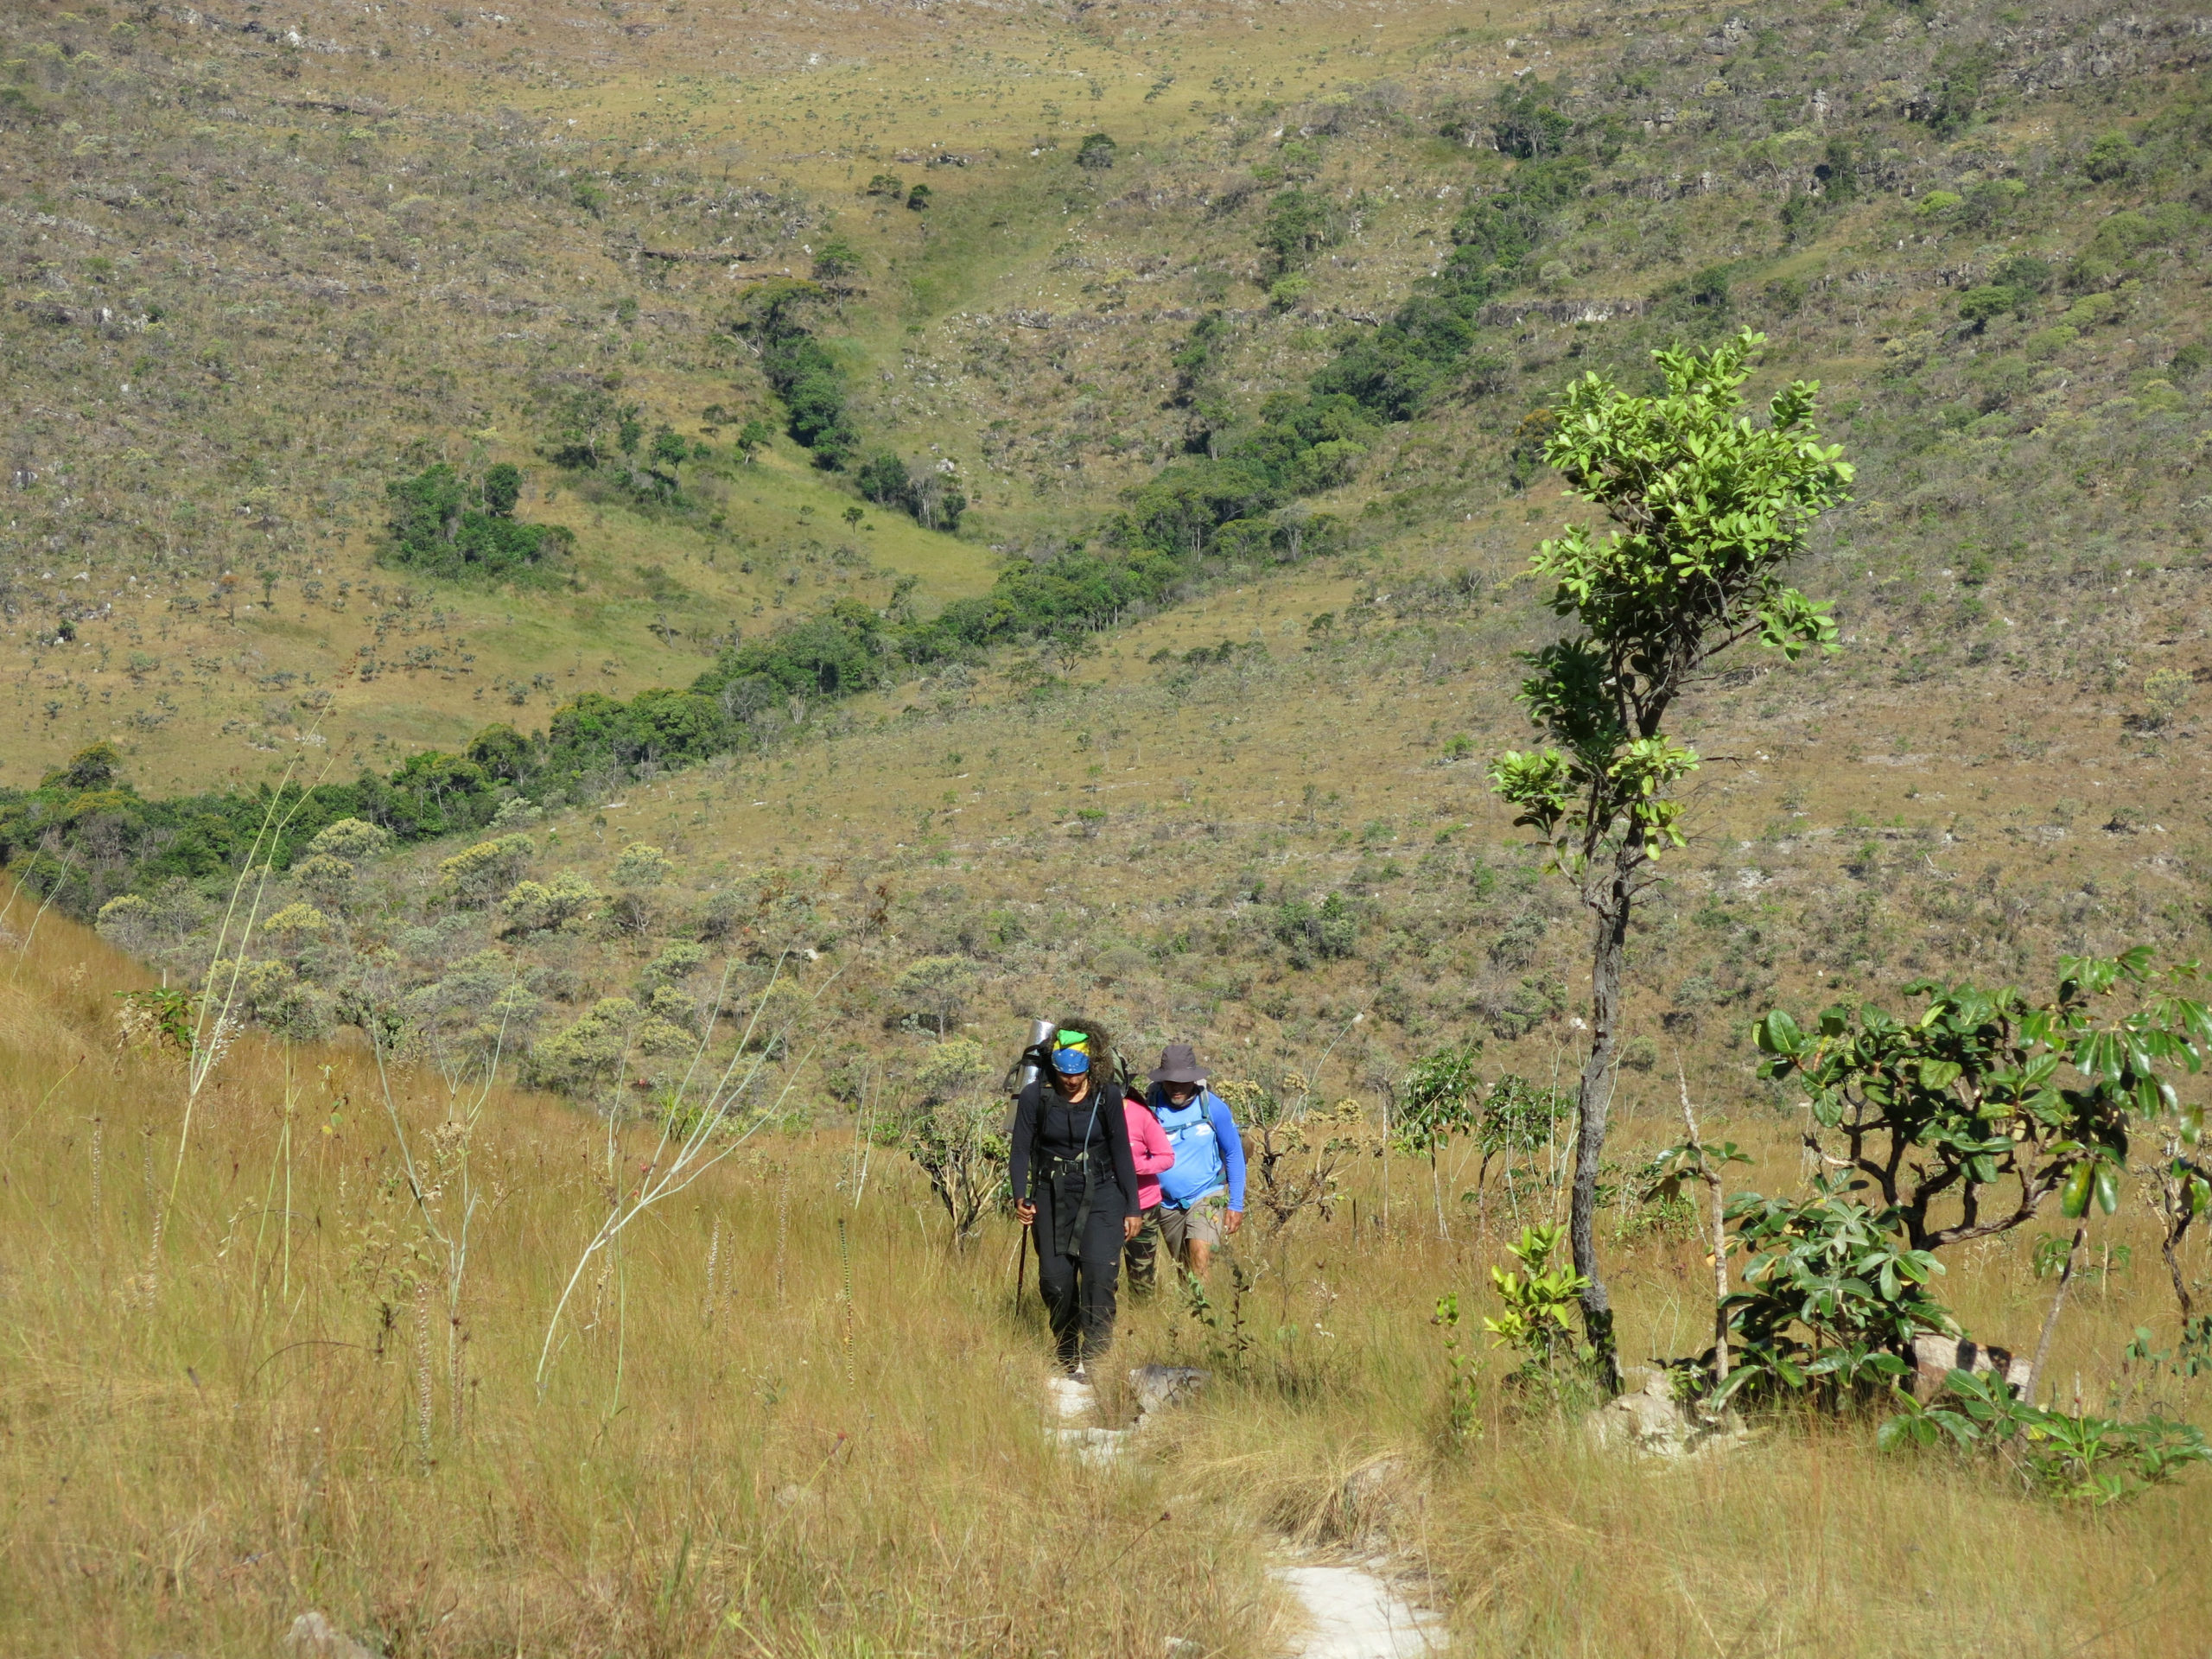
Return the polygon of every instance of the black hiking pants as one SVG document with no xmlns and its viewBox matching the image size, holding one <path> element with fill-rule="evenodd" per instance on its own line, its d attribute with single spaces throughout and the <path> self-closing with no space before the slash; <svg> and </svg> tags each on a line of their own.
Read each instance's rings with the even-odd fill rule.
<svg viewBox="0 0 2212 1659">
<path fill-rule="evenodd" d="M 1077 1256 L 1062 1255 L 1053 1246 L 1057 1232 L 1052 1205 L 1072 1196 L 1040 1183 L 1036 1193 L 1037 1216 L 1030 1233 L 1039 1254 L 1038 1286 L 1046 1308 L 1061 1364 L 1071 1367 L 1103 1353 L 1110 1344 L 1116 1319 L 1118 1270 L 1123 1243 L 1121 1194 L 1111 1180 L 1101 1184 L 1078 1238 Z"/>
</svg>

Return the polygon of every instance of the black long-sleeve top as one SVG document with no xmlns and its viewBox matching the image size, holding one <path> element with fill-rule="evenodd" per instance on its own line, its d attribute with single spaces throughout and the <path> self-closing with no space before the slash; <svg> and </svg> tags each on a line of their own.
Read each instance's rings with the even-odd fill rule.
<svg viewBox="0 0 2212 1659">
<path fill-rule="evenodd" d="M 1086 1130 L 1089 1137 L 1088 1150 L 1094 1153 L 1102 1146 L 1108 1152 L 1124 1217 L 1139 1216 L 1138 1184 L 1120 1084 L 1095 1081 L 1092 1090 L 1079 1103 L 1068 1103 L 1043 1078 L 1029 1084 L 1018 1099 L 1010 1139 L 1009 1178 L 1016 1198 L 1027 1199 L 1032 1162 L 1042 1158 L 1073 1159 L 1084 1154 Z"/>
</svg>

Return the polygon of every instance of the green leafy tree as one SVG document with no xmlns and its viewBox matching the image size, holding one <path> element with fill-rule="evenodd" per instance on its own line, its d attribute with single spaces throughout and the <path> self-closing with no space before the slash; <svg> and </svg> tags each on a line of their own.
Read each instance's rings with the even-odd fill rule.
<svg viewBox="0 0 2212 1659">
<path fill-rule="evenodd" d="M 531 837 L 518 833 L 479 842 L 440 861 L 437 868 L 458 902 L 464 908 L 481 907 L 515 885 L 537 850 Z"/>
<path fill-rule="evenodd" d="M 899 1007 L 910 1018 L 930 1022 L 942 1040 L 964 1008 L 976 975 L 976 965 L 963 957 L 932 955 L 917 959 L 899 974 L 892 989 Z"/>
<path fill-rule="evenodd" d="M 1094 132 L 1085 137 L 1079 146 L 1076 158 L 1077 166 L 1090 170 L 1103 170 L 1112 168 L 1116 158 L 1117 146 L 1115 140 L 1105 132 Z"/>
<path fill-rule="evenodd" d="M 2212 1172 L 2201 1155 L 2203 1105 L 2182 1100 L 2175 1080 L 2198 1073 L 2212 1047 L 2212 1013 L 2195 993 L 2202 979 L 2194 963 L 2157 970 L 2147 946 L 2113 958 L 2062 957 L 2056 995 L 2038 1004 L 2010 988 L 1995 992 L 1922 980 L 1905 988 L 1929 1001 L 1917 1019 L 1899 1019 L 1867 1006 L 1830 1007 L 1809 1032 L 1781 1010 L 1769 1014 L 1756 1028 L 1768 1076 L 1802 1083 L 1832 1166 L 1848 1169 L 1878 1193 L 1905 1245 L 1926 1252 L 2005 1232 L 2032 1221 L 2055 1193 L 2063 1216 L 2077 1223 L 2069 1257 L 2080 1248 L 2089 1207 L 2113 1213 L 2132 1147 L 2153 1145 L 2147 1199 L 2163 1225 L 2162 1247 L 2184 1319 L 2195 1307 L 2177 1252 L 2192 1222 L 2212 1207 Z"/>
<path fill-rule="evenodd" d="M 1343 217 L 1327 196 L 1294 187 L 1280 193 L 1271 200 L 1258 238 L 1276 276 L 1282 275 L 1305 264 L 1313 253 L 1342 239 Z"/>
<path fill-rule="evenodd" d="M 993 1200 L 1004 1190 L 1009 1144 L 1001 1128 L 1005 1103 L 991 1090 L 999 1071 L 978 1043 L 955 1037 L 936 1045 L 920 1062 L 910 1096 L 893 1106 L 876 1125 L 877 1135 L 906 1153 L 924 1173 L 950 1220 L 956 1245 L 964 1248 L 973 1242 Z"/>
<path fill-rule="evenodd" d="M 1392 1113 L 1392 1135 L 1402 1149 L 1429 1160 L 1439 1236 L 1450 1237 L 1441 1194 L 1440 1160 L 1452 1139 L 1465 1137 L 1476 1129 L 1480 1113 L 1482 1085 L 1476 1066 L 1481 1046 L 1478 1042 L 1440 1049 L 1420 1059 L 1405 1077 Z"/>
<path fill-rule="evenodd" d="M 862 256 L 854 245 L 843 238 L 834 238 L 819 247 L 814 257 L 811 274 L 816 282 L 827 285 L 844 284 L 860 274 L 864 265 Z"/>
<path fill-rule="evenodd" d="M 690 448 L 687 442 L 665 423 L 656 429 L 652 437 L 648 457 L 650 463 L 656 467 L 664 467 L 672 474 L 690 458 Z"/>
<path fill-rule="evenodd" d="M 905 506 L 912 489 L 912 480 L 906 465 L 894 454 L 885 450 L 870 457 L 860 468 L 855 480 L 863 496 L 879 505 Z"/>
<path fill-rule="evenodd" d="M 1608 1387 L 1618 1380 L 1610 1302 L 1594 1253 L 1597 1185 L 1621 1023 L 1621 982 L 1626 938 L 1637 898 L 1658 878 L 1653 863 L 1662 849 L 1683 844 L 1676 788 L 1699 761 L 1665 729 L 1675 704 L 1722 651 L 1752 638 L 1794 659 L 1808 647 L 1834 648 L 1835 627 L 1827 611 L 1782 580 L 1819 512 L 1845 498 L 1853 470 L 1812 425 L 1816 384 L 1796 381 L 1774 394 L 1764 426 L 1745 416 L 1741 391 L 1764 337 L 1748 331 L 1708 351 L 1675 348 L 1654 353 L 1667 383 L 1662 396 L 1637 397 L 1592 372 L 1568 390 L 1544 455 L 1578 496 L 1603 508 L 1615 526 L 1601 541 L 1580 524 L 1539 546 L 1531 570 L 1551 583 L 1554 613 L 1577 620 L 1580 631 L 1530 655 L 1520 698 L 1547 744 L 1500 756 L 1490 769 L 1493 787 L 1549 845 L 1551 866 L 1570 880 L 1593 919 L 1591 1046 L 1580 1078 L 1570 1232 L 1586 1332 Z"/>
<path fill-rule="evenodd" d="M 512 518 L 519 500 L 523 475 L 513 464 L 502 462 L 489 467 L 482 479 L 481 493 L 485 511 L 490 515 L 503 518 Z"/>
<path fill-rule="evenodd" d="M 770 446 L 773 439 L 773 428 L 767 421 L 756 417 L 747 421 L 741 429 L 736 443 L 745 461 L 749 464 L 756 461 L 760 452 Z"/>
<path fill-rule="evenodd" d="M 589 384 L 567 390 L 554 406 L 553 419 L 556 443 L 550 456 L 560 467 L 576 470 L 594 468 L 601 463 L 606 431 L 619 417 L 613 393 L 605 385 Z"/>
<path fill-rule="evenodd" d="M 102 739 L 75 753 L 64 766 L 47 773 L 41 779 L 41 788 L 80 791 L 106 789 L 115 785 L 121 774 L 123 755 L 111 741 Z"/>
<path fill-rule="evenodd" d="M 2007 285 L 1992 283 L 1970 289 L 1961 295 L 1958 308 L 1959 317 L 1977 333 L 1984 332 L 1989 321 L 2026 303 L 2030 296 Z"/>
</svg>

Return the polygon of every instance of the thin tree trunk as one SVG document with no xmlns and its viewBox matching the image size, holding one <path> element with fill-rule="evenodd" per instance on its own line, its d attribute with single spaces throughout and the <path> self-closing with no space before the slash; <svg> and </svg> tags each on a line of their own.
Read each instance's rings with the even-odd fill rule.
<svg viewBox="0 0 2212 1659">
<path fill-rule="evenodd" d="M 1715 1389 L 1726 1383 L 1729 1370 L 1727 1313 L 1726 1308 L 1729 1281 L 1726 1255 L 1725 1211 L 1722 1179 L 1707 1157 L 1687 1088 L 1686 1076 L 1678 1053 L 1677 1065 L 1681 1108 L 1689 1144 L 1697 1149 L 1699 1175 L 1709 1190 L 1712 1204 L 1712 1245 L 1716 1285 L 1714 1371 Z"/>
<path fill-rule="evenodd" d="M 1586 1337 L 1592 1349 L 1599 1382 L 1608 1394 L 1618 1392 L 1619 1373 L 1612 1313 L 1594 1249 L 1594 1219 L 1610 1100 L 1608 1079 L 1617 1044 L 1625 937 L 1630 908 L 1628 874 L 1638 849 L 1624 844 L 1615 855 L 1612 873 L 1591 901 L 1596 913 L 1592 958 L 1592 1046 L 1579 1083 L 1576 1153 L 1569 1224 L 1574 1268 L 1589 1282 L 1580 1299 Z"/>
<path fill-rule="evenodd" d="M 2145 1195 L 2145 1203 L 2160 1224 L 2162 1255 L 2167 1266 L 2183 1320 L 2187 1321 L 2194 1315 L 2194 1303 L 2178 1257 L 2178 1249 L 2192 1217 L 2188 1206 L 2189 1190 L 2186 1177 L 2177 1177 L 2173 1170 L 2180 1151 L 2177 1139 L 2170 1133 L 2165 1141 L 2158 1198 Z"/>
<path fill-rule="evenodd" d="M 2051 1343 L 2086 1236 L 2087 1220 L 2077 1225 L 2050 1308 L 2042 1328 L 2022 1397 L 2031 1406 L 2035 1402 L 2037 1387 L 2043 1376 Z"/>
</svg>

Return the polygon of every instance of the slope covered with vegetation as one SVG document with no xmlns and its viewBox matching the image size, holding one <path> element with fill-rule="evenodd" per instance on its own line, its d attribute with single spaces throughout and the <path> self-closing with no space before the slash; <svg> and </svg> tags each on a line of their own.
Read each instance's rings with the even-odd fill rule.
<svg viewBox="0 0 2212 1659">
<path fill-rule="evenodd" d="M 1274 1122 L 1351 1103 L 1332 1214 L 1299 1201 L 1205 1302 L 1142 1316 L 1143 1355 L 1206 1359 L 1232 1391 L 1177 1442 L 1191 1484 L 1294 1532 L 1358 1539 L 1343 1478 L 1386 1452 L 1446 1526 L 1424 1548 L 1475 1651 L 1884 1643 L 1997 1559 L 2010 1596 L 1956 1650 L 2169 1643 L 2197 1613 L 2155 1539 L 2201 1523 L 2202 1479 L 2158 1493 L 2107 1531 L 1827 1438 L 1737 1466 L 1726 1524 L 1825 1550 L 1821 1492 L 1864 1504 L 1849 1574 L 1775 1611 L 1690 1511 L 1639 1508 L 1599 1472 L 1539 1522 L 1495 1498 L 1546 1433 L 1540 1374 L 1464 1370 L 1436 1297 L 1476 1299 L 1499 1243 L 1562 1205 L 1560 1087 L 1587 1055 L 1588 922 L 1487 785 L 1485 763 L 1529 741 L 1519 657 L 1560 636 L 1529 551 L 1586 508 L 1543 464 L 1570 379 L 1655 388 L 1654 349 L 1763 332 L 1757 401 L 1803 377 L 1856 477 L 1787 574 L 1840 625 L 1834 656 L 1725 655 L 1671 717 L 1707 760 L 1630 938 L 1600 1240 L 1630 1360 L 1708 1341 L 1700 1221 L 1661 1170 L 1683 1096 L 1755 1156 L 1745 1187 L 1791 1189 L 1808 1114 L 1764 1014 L 1860 1000 L 1917 1014 L 1916 979 L 2048 988 L 2071 953 L 2202 955 L 2212 844 L 2203 798 L 2211 35 L 2177 8 L 1555 10 L 1044 7 L 760 11 L 693 3 L 517 19 L 429 10 L 10 12 L 0 54 L 0 334 L 10 429 L 0 598 L 19 741 L 0 755 L 0 844 L 26 918 L 69 916 L 296 1051 L 561 1091 L 602 1136 L 690 1125 L 687 1073 L 744 1067 L 782 1169 L 853 1147 L 818 1183 L 868 1249 L 921 1250 L 923 1178 L 863 1227 L 895 1152 L 988 1147 L 1006 1048 L 1031 1015 L 1088 1008 L 1141 1054 L 1189 1039 Z M 2126 1203 L 2076 1243 L 2061 1194 L 1913 1294 L 2024 1350 L 2069 1255 L 2076 1284 L 2054 1349 L 2076 1414 L 2200 1415 L 2203 1230 L 2152 1231 L 2175 1148 L 2146 1137 L 2109 1170 Z M 647 1551 L 547 1630 L 689 1618 L 688 1567 Z M 1610 1563 L 1630 1510 L 1652 1559 L 1696 1564 L 1596 1607 L 1562 1588 Z M 1454 1065 L 1480 1076 L 1488 1125 L 1384 1141 Z M 949 1621 L 1009 1616 L 984 1594 L 856 1628 L 929 1649 Z M 1905 1562 L 1898 1491 L 1955 1522 L 1942 1561 Z M 563 1132 L 516 1095 L 517 1167 Z M 1123 1609 L 1098 1625 L 1116 1643 L 1178 1637 Z M 518 1258 L 487 1304 L 555 1294 Z M 976 1309 L 994 1293 L 950 1255 L 943 1293 Z M 2107 1591 L 2133 1573 L 2156 1610 L 2126 1624 Z M 779 1602 L 756 1645 L 816 1637 Z M 798 1497 L 808 1548 L 851 1539 Z M 1273 1639 L 1233 1619 L 1204 1640 L 1237 1653 Z M 773 1517 L 715 1560 L 784 1548 Z M 1356 1363 L 1334 1307 L 1372 1310 Z M 760 1491 L 813 1487 L 771 1458 Z M 496 1338 L 518 1390 L 521 1328 Z"/>
</svg>

